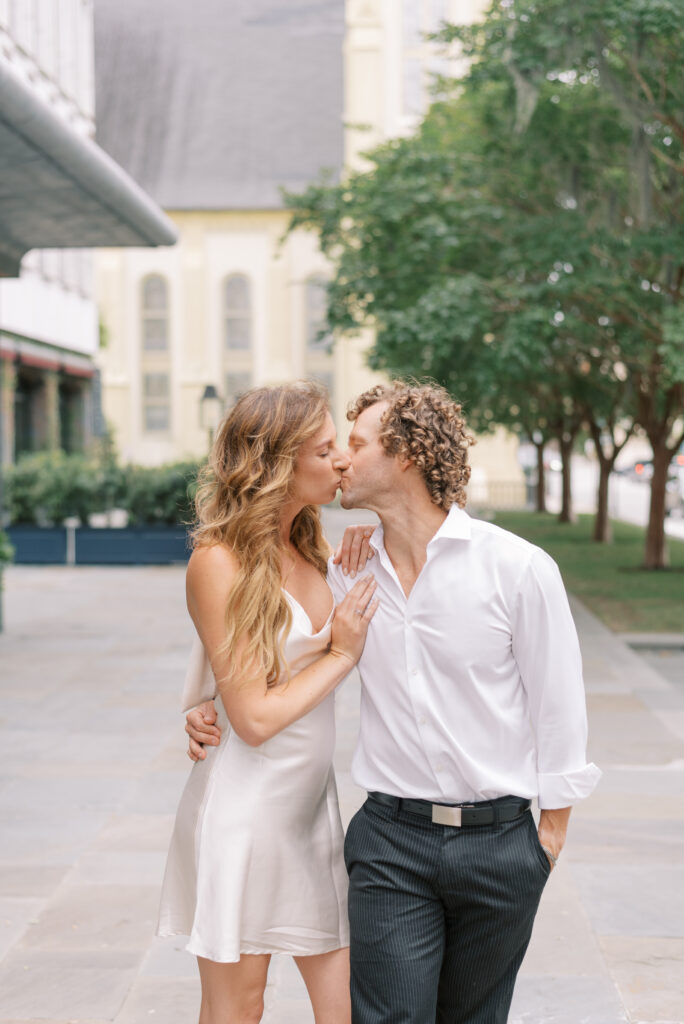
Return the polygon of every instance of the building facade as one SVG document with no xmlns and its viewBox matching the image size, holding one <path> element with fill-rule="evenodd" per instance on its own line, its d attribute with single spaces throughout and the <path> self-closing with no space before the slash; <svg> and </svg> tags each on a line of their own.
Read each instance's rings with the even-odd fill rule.
<svg viewBox="0 0 684 1024">
<path fill-rule="evenodd" d="M 429 40 L 444 22 L 472 24 L 482 17 L 488 5 L 487 0 L 346 0 L 345 71 L 345 167 L 363 171 L 367 165 L 362 154 L 388 139 L 411 134 L 425 114 L 431 100 L 431 89 L 436 75 L 458 77 L 468 66 L 456 47 L 444 48 Z M 518 504 L 524 502 L 524 476 L 517 457 L 518 440 L 502 429 L 479 439 L 468 458 L 473 469 L 468 498 L 478 505 Z M 366 331 L 359 343 L 362 350 L 372 345 L 372 332 Z"/>
<path fill-rule="evenodd" d="M 456 46 L 444 48 L 429 39 L 445 23 L 472 24 L 482 16 L 488 5 L 487 0 L 346 0 L 346 34 L 344 46 L 345 74 L 345 166 L 354 169 L 365 169 L 362 153 L 388 139 L 411 134 L 426 112 L 431 100 L 431 88 L 436 75 L 458 76 L 467 68 Z"/>
<path fill-rule="evenodd" d="M 8 464 L 27 451 L 50 450 L 80 451 L 87 448 L 97 427 L 96 352 L 100 341 L 91 245 L 109 241 L 115 244 L 156 244 L 173 241 L 173 228 L 149 199 L 94 144 L 93 0 L 48 0 L 39 4 L 21 0 L 0 0 L 0 178 L 3 182 L 0 209 L 0 459 Z M 128 220 L 138 215 L 141 223 L 132 228 Z"/>
<path fill-rule="evenodd" d="M 93 292 L 93 259 L 89 250 L 33 250 L 23 259 L 19 279 L 0 280 L 0 348 L 6 428 L 3 434 L 4 462 L 10 462 L 27 450 L 64 448 L 68 451 L 84 448 L 92 429 L 92 379 L 95 371 L 94 358 L 98 343 L 97 310 Z M 89 4 L 44 5 L 38 19 L 31 4 L 0 0 L 0 60 L 19 78 L 75 133 L 87 137 L 94 136 L 94 107 L 92 10 Z"/>
<path fill-rule="evenodd" d="M 285 0 L 205 0 L 193 10 L 182 0 L 96 0 L 98 141 L 161 203 L 178 228 L 179 245 L 172 251 L 100 251 L 97 258 L 98 295 L 107 344 L 100 353 L 105 413 L 121 457 L 152 464 L 206 453 L 207 432 L 201 422 L 200 401 L 207 385 L 214 387 L 227 407 L 249 386 L 312 375 L 328 386 L 338 422 L 344 423 L 345 404 L 357 388 L 374 379 L 365 366 L 359 341 L 334 345 L 324 334 L 326 280 L 330 272 L 313 235 L 299 230 L 285 238 L 288 221 L 280 188 L 302 190 L 324 169 L 338 179 L 344 163 L 343 84 L 344 2 L 336 0 L 301 6 Z"/>
<path fill-rule="evenodd" d="M 107 342 L 99 357 L 103 370 L 106 415 L 114 430 L 115 443 L 122 459 L 152 464 L 205 454 L 208 434 L 201 415 L 201 399 L 207 385 L 214 386 L 227 407 L 249 386 L 311 376 L 326 384 L 335 403 L 338 422 L 344 422 L 344 402 L 360 384 L 374 379 L 364 367 L 359 341 L 330 348 L 329 338 L 320 337 L 325 313 L 325 280 L 329 271 L 312 234 L 298 231 L 282 242 L 288 220 L 284 211 L 171 211 L 181 239 L 173 250 L 105 251 L 98 252 L 99 295 Z"/>
<path fill-rule="evenodd" d="M 345 407 L 354 395 L 380 378 L 364 364 L 372 333 L 334 340 L 324 335 L 326 281 L 331 272 L 312 234 L 298 230 L 283 240 L 288 221 L 279 188 L 303 189 L 325 169 L 335 178 L 364 167 L 362 152 L 388 138 L 413 131 L 429 104 L 431 75 L 442 72 L 459 73 L 458 53 L 445 53 L 424 37 L 444 20 L 474 20 L 483 10 L 484 0 L 336 0 L 303 6 L 287 0 L 205 0 L 190 13 L 182 0 L 165 0 L 162 26 L 159 0 L 96 0 L 98 139 L 144 186 L 172 217 L 181 237 L 175 250 L 99 252 L 97 258 L 98 296 L 108 345 L 100 352 L 106 413 L 122 458 L 152 463 L 205 454 L 208 436 L 200 418 L 200 401 L 207 384 L 216 388 L 226 407 L 248 386 L 313 375 L 328 386 L 340 435 L 346 435 Z M 486 440 L 476 447 L 476 477 L 504 458 L 509 465 L 503 475 L 518 474 L 509 442 Z M 111 82 L 127 77 L 129 96 L 111 88 Z"/>
</svg>

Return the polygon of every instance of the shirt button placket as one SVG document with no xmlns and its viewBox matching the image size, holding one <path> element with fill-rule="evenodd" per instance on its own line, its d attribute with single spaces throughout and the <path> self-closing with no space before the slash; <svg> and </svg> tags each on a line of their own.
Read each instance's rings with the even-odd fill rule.
<svg viewBox="0 0 684 1024">
<path fill-rule="evenodd" d="M 408 610 L 405 615 L 405 643 L 406 663 L 408 667 L 408 674 L 413 681 L 419 685 L 421 673 L 417 663 L 415 647 L 413 643 L 412 628 L 413 623 Z M 428 723 L 425 715 L 421 713 L 417 715 L 417 722 L 419 726 L 424 726 Z"/>
</svg>

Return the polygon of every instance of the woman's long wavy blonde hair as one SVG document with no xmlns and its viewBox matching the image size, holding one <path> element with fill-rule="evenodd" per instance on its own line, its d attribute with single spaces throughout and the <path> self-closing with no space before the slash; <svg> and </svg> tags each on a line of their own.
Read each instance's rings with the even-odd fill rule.
<svg viewBox="0 0 684 1024">
<path fill-rule="evenodd" d="M 226 635 L 222 652 L 236 650 L 239 637 L 248 639 L 239 665 L 231 664 L 231 676 L 241 677 L 249 666 L 260 665 L 266 673 L 267 686 L 274 686 L 286 668 L 282 647 L 292 622 L 291 610 L 282 590 L 282 544 L 280 530 L 280 514 L 290 495 L 297 455 L 301 445 L 319 431 L 328 408 L 327 391 L 313 381 L 301 381 L 289 384 L 251 389 L 240 398 L 217 431 L 208 462 L 200 473 L 195 503 L 197 521 L 192 532 L 193 547 L 222 543 L 228 545 L 239 562 L 239 571 L 230 593 L 225 612 Z M 291 544 L 324 575 L 326 571 L 328 551 L 320 523 L 320 508 L 312 505 L 304 507 L 292 522 Z"/>
</svg>

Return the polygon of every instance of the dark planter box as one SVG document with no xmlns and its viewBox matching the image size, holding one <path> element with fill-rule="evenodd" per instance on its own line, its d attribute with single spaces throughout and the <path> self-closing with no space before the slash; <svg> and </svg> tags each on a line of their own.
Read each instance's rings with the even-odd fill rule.
<svg viewBox="0 0 684 1024">
<path fill-rule="evenodd" d="M 30 525 L 8 526 L 5 531 L 15 551 L 13 562 L 20 564 L 62 564 L 66 563 L 67 541 L 67 531 L 65 527 L 42 527 Z"/>
<path fill-rule="evenodd" d="M 15 550 L 14 563 L 19 564 L 65 564 L 69 561 L 79 565 L 113 565 L 120 564 L 155 565 L 187 562 L 190 552 L 185 528 L 160 525 L 118 528 L 101 528 L 79 527 L 68 531 L 66 527 L 17 526 L 6 528 L 8 537 Z M 68 538 L 70 532 L 73 538 L 70 546 Z"/>
<path fill-rule="evenodd" d="M 80 527 L 75 530 L 75 563 L 82 565 L 104 565 L 121 564 L 154 565 L 187 562 L 190 553 L 185 527 L 151 526 L 116 528 L 98 528 Z"/>
</svg>

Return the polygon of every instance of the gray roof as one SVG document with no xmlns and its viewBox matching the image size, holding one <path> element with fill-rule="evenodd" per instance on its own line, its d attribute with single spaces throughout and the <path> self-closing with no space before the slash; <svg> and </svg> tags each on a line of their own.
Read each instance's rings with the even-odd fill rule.
<svg viewBox="0 0 684 1024">
<path fill-rule="evenodd" d="M 339 174 L 343 157 L 343 72 L 344 0 L 95 0 L 95 53 L 97 141 L 166 209 L 266 209 L 282 206 L 278 186 L 301 190 L 324 168 Z"/>
</svg>

